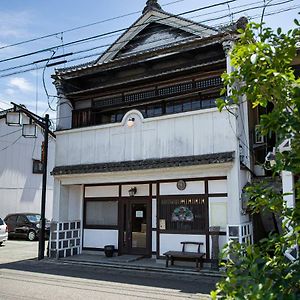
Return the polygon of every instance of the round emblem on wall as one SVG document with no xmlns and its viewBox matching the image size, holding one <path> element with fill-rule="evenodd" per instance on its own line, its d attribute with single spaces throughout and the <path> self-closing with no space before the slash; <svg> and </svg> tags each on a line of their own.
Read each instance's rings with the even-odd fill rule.
<svg viewBox="0 0 300 300">
<path fill-rule="evenodd" d="M 180 190 L 185 190 L 186 186 L 186 182 L 183 180 L 179 180 L 177 183 L 177 188 Z"/>
</svg>

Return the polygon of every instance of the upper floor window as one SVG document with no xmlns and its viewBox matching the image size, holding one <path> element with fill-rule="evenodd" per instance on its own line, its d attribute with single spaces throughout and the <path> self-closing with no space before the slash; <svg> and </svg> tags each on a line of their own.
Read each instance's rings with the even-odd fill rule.
<svg viewBox="0 0 300 300">
<path fill-rule="evenodd" d="M 137 109 L 143 114 L 144 118 L 156 117 L 169 114 L 173 114 L 196 110 L 212 108 L 216 106 L 215 100 L 219 95 L 222 84 L 220 76 L 217 76 L 209 78 L 188 80 L 183 82 L 177 82 L 165 84 L 152 85 L 139 90 L 131 91 L 104 96 L 97 98 L 90 102 L 88 108 L 78 105 L 83 101 L 78 101 L 73 112 L 73 128 L 102 124 L 121 122 L 126 112 L 132 109 Z"/>
<path fill-rule="evenodd" d="M 215 99 L 218 98 L 216 94 L 215 97 L 211 96 L 206 98 L 200 97 L 189 99 L 180 100 L 172 101 L 163 101 L 158 103 L 152 104 L 148 104 L 140 106 L 131 106 L 123 109 L 115 110 L 109 110 L 105 111 L 88 109 L 89 110 L 83 110 L 73 111 L 73 128 L 80 127 L 95 125 L 121 122 L 124 116 L 129 110 L 133 109 L 137 109 L 143 114 L 144 118 L 148 118 L 171 114 L 173 114 L 191 111 L 216 107 Z"/>
</svg>

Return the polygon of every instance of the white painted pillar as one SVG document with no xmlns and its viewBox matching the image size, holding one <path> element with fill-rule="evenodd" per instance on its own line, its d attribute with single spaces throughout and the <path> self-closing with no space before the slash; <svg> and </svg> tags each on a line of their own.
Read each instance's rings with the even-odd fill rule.
<svg viewBox="0 0 300 300">
<path fill-rule="evenodd" d="M 72 113 L 73 107 L 71 102 L 66 98 L 60 81 L 55 79 L 54 83 L 57 90 L 58 99 L 57 106 L 57 115 L 56 126 L 56 130 L 60 130 L 69 129 L 72 127 Z"/>
<path fill-rule="evenodd" d="M 53 206 L 52 213 L 53 211 L 53 216 L 52 220 L 56 222 L 60 221 L 59 220 L 59 212 L 60 204 L 59 206 L 60 200 L 60 180 L 59 180 L 55 178 L 54 177 L 53 194 Z"/>
<path fill-rule="evenodd" d="M 295 200 L 294 181 L 293 175 L 291 172 L 287 171 L 282 171 L 281 175 L 282 177 L 282 183 L 283 191 L 284 195 L 286 193 L 289 195 L 285 195 L 284 198 L 287 204 L 287 207 L 291 208 L 295 207 Z"/>
</svg>

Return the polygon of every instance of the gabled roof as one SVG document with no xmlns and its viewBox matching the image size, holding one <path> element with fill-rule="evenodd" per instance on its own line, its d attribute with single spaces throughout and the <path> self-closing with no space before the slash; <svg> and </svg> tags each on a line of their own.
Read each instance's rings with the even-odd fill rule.
<svg viewBox="0 0 300 300">
<path fill-rule="evenodd" d="M 129 28 L 109 47 L 95 63 L 104 63 L 113 60 L 123 48 L 136 38 L 138 35 L 148 27 L 154 24 L 166 26 L 169 28 L 177 29 L 177 33 L 185 33 L 185 40 L 190 37 L 191 38 L 202 37 L 206 37 L 217 33 L 218 31 L 212 28 L 183 18 L 166 12 L 162 10 L 152 6 L 149 7 L 144 9 L 144 14 Z M 166 36 L 163 36 L 161 40 L 165 42 L 160 44 L 160 46 L 172 44 L 174 42 L 178 42 L 173 31 L 174 40 L 173 41 L 170 35 L 170 32 L 166 32 L 166 35 L 169 35 L 170 39 L 166 39 Z M 144 44 L 149 44 L 149 40 L 144 40 Z M 144 47 L 145 49 L 149 50 L 149 45 Z M 142 50 L 144 46 L 139 45 Z M 154 48 L 158 45 L 154 43 Z M 151 39 L 151 34 L 148 33 L 150 37 Z"/>
<path fill-rule="evenodd" d="M 203 25 L 187 19 L 163 11 L 155 0 L 148 0 L 141 17 L 134 23 L 96 60 L 75 66 L 58 69 L 56 69 L 56 74 L 61 74 L 94 67 L 126 57 L 131 57 L 151 51 L 163 49 L 177 45 L 189 43 L 191 41 L 197 39 L 206 38 L 220 33 L 219 31 L 211 27 Z"/>
</svg>

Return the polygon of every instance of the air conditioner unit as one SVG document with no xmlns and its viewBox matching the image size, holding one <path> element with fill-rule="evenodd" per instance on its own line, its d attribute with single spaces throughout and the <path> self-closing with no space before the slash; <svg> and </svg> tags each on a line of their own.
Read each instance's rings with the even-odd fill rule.
<svg viewBox="0 0 300 300">
<path fill-rule="evenodd" d="M 254 139 L 255 144 L 261 144 L 265 142 L 264 137 L 261 133 L 260 130 L 260 125 L 256 125 L 255 128 L 255 141 Z"/>
</svg>

